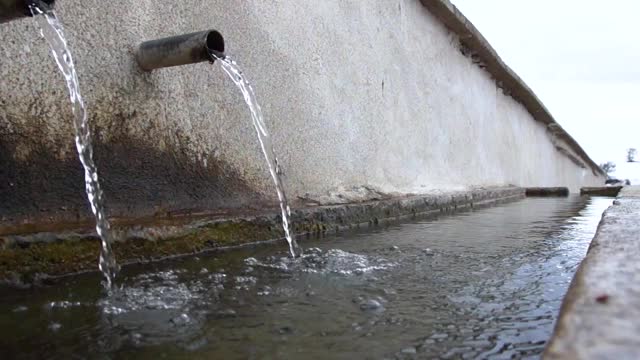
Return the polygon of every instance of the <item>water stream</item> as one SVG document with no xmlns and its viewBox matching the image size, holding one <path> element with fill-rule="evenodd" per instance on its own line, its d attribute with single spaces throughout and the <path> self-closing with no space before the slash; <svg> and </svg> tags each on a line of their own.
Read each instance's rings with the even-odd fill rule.
<svg viewBox="0 0 640 360">
<path fill-rule="evenodd" d="M 91 141 L 91 131 L 89 126 L 86 107 L 82 98 L 77 75 L 71 53 L 65 37 L 63 28 L 54 11 L 43 5 L 30 5 L 31 11 L 40 29 L 42 35 L 48 44 L 58 67 L 66 82 L 72 107 L 75 133 L 75 142 L 79 158 L 84 169 L 85 177 L 85 189 L 91 208 L 96 220 L 96 230 L 101 240 L 101 248 L 99 262 L 99 268 L 105 279 L 105 288 L 110 289 L 118 270 L 118 266 L 111 248 L 111 237 L 110 224 L 106 215 L 103 194 L 99 181 L 97 167 L 93 158 L 93 149 Z"/>
<path fill-rule="evenodd" d="M 290 210 L 282 181 L 280 177 L 280 171 L 277 158 L 274 151 L 270 135 L 267 129 L 260 106 L 257 101 L 256 96 L 249 82 L 234 60 L 227 55 L 222 56 L 212 51 L 211 55 L 217 59 L 223 70 L 236 85 L 243 95 L 245 101 L 251 113 L 253 124 L 257 133 L 258 139 L 276 189 L 282 216 L 282 226 L 284 230 L 286 239 L 288 243 L 291 256 L 296 257 L 302 255 L 302 250 L 297 243 L 291 231 L 291 225 Z"/>
</svg>

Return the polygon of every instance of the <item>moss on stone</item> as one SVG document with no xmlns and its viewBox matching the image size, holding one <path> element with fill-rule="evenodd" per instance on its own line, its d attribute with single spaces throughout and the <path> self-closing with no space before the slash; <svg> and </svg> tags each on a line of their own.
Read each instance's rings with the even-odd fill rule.
<svg viewBox="0 0 640 360">
<path fill-rule="evenodd" d="M 142 238 L 135 238 L 117 242 L 113 244 L 113 249 L 117 259 L 121 263 L 127 263 L 152 260 L 170 256 L 195 253 L 216 248 L 275 238 L 282 236 L 281 231 L 267 222 L 254 223 L 247 221 L 229 221 L 203 225 L 192 229 L 185 235 L 159 240 L 153 240 Z M 53 242 L 24 243 L 0 250 L 0 279 L 31 283 L 37 274 L 44 274 L 54 276 L 96 269 L 100 246 L 98 239 L 92 236 Z"/>
<path fill-rule="evenodd" d="M 31 282 L 36 274 L 58 275 L 77 272 L 95 268 L 99 251 L 99 242 L 95 239 L 84 239 L 76 241 L 72 240 L 29 244 L 23 248 L 18 246 L 0 251 L 0 279 L 16 281 Z"/>
</svg>

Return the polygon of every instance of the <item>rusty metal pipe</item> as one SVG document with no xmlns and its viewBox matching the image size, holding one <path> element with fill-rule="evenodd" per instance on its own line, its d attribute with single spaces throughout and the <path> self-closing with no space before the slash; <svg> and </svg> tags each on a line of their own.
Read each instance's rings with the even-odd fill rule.
<svg viewBox="0 0 640 360">
<path fill-rule="evenodd" d="M 53 7 L 55 0 L 0 0 L 0 23 L 3 23 L 22 18 L 32 16 L 30 5 L 35 5 L 41 8 L 42 11 Z"/>
<path fill-rule="evenodd" d="M 184 65 L 207 61 L 213 62 L 216 58 L 211 55 L 211 52 L 222 55 L 224 52 L 224 39 L 218 31 L 212 30 L 203 31 L 144 42 L 140 45 L 136 53 L 136 58 L 138 63 L 142 69 L 149 71 L 160 68 Z"/>
</svg>

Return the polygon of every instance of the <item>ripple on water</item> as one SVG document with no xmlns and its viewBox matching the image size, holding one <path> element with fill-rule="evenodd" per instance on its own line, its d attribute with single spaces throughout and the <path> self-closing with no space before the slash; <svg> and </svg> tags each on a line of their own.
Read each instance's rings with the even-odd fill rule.
<svg viewBox="0 0 640 360">
<path fill-rule="evenodd" d="M 66 309 L 84 305 L 80 302 L 64 301 L 54 301 L 47 303 L 44 307 L 49 310 L 58 309 Z"/>
<path fill-rule="evenodd" d="M 359 275 L 375 271 L 388 269 L 394 266 L 395 264 L 383 258 L 369 256 L 348 252 L 338 249 L 332 249 L 325 251 L 318 248 L 311 248 L 306 250 L 304 255 L 298 258 L 282 257 L 269 257 L 262 261 L 256 259 L 252 257 L 245 259 L 245 265 L 253 267 L 257 266 L 276 270 L 284 272 L 295 272 L 324 274 Z"/>
<path fill-rule="evenodd" d="M 174 342 L 185 343 L 187 347 L 198 348 L 195 343 L 187 344 L 191 339 L 199 334 L 206 321 L 207 317 L 216 310 L 216 303 L 227 279 L 226 273 L 203 273 L 197 270 L 197 277 L 184 270 L 170 270 L 138 275 L 130 279 L 120 287 L 112 289 L 110 296 L 103 298 L 96 303 L 98 307 L 111 324 L 133 335 L 128 338 L 128 343 L 136 347 L 162 343 L 170 339 Z"/>
<path fill-rule="evenodd" d="M 218 291 L 224 288 L 223 284 L 226 279 L 226 274 L 214 273 L 192 280 L 181 280 L 179 276 L 184 270 L 170 270 L 166 271 L 139 275 L 129 283 L 113 290 L 111 296 L 104 298 L 98 303 L 106 314 L 119 314 L 142 310 L 171 310 L 182 309 L 208 301 L 211 297 L 215 297 Z"/>
</svg>

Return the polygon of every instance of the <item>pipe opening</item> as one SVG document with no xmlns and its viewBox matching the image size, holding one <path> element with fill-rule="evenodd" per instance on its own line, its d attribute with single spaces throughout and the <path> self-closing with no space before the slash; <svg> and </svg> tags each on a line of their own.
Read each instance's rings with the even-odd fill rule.
<svg viewBox="0 0 640 360">
<path fill-rule="evenodd" d="M 0 23 L 2 23 L 25 17 L 31 17 L 32 15 L 30 7 L 35 5 L 43 11 L 47 11 L 53 8 L 56 0 L 0 0 Z"/>
<path fill-rule="evenodd" d="M 55 2 L 55 0 L 28 0 L 24 1 L 25 5 L 24 6 L 24 14 L 29 17 L 32 17 L 31 7 L 34 6 L 45 12 L 52 9 Z"/>
<path fill-rule="evenodd" d="M 161 68 L 191 64 L 208 61 L 213 62 L 219 58 L 224 58 L 224 38 L 217 30 L 207 30 L 148 41 L 141 43 L 136 54 L 137 60 L 142 69 L 148 71 Z"/>
<path fill-rule="evenodd" d="M 46 4 L 44 5 L 51 7 L 55 2 L 55 0 L 29 0 L 25 1 L 27 3 L 27 7 L 30 5 L 42 6 L 42 4 Z"/>
<path fill-rule="evenodd" d="M 224 52 L 225 48 L 224 39 L 222 35 L 218 31 L 212 30 L 207 34 L 206 41 L 206 46 L 208 51 L 215 54 L 215 55 L 220 57 L 224 57 Z M 214 61 L 213 57 L 210 61 Z"/>
</svg>

